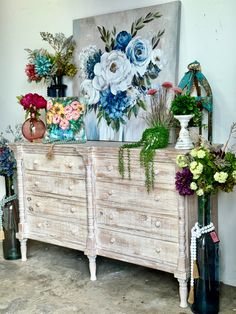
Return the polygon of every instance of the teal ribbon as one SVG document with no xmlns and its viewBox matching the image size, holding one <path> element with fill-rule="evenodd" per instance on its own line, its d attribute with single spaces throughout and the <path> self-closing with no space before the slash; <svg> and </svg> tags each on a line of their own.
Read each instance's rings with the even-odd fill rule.
<svg viewBox="0 0 236 314">
<path fill-rule="evenodd" d="M 2 230 L 3 226 L 2 221 L 3 213 L 3 209 L 5 205 L 6 204 L 11 201 L 15 199 L 17 199 L 17 195 L 15 194 L 13 195 L 12 195 L 8 197 L 4 196 L 0 202 L 0 230 Z"/>
<path fill-rule="evenodd" d="M 188 67 L 189 71 L 185 73 L 178 86 L 179 87 L 183 90 L 186 89 L 187 93 L 190 94 L 193 88 L 194 84 L 194 79 L 197 79 L 200 84 L 204 89 L 206 92 L 206 96 L 197 96 L 195 97 L 197 101 L 200 101 L 204 109 L 205 109 L 209 112 L 213 112 L 213 100 L 212 91 L 209 83 L 206 78 L 202 73 L 200 67 L 200 63 L 197 61 L 194 62 L 189 64 Z"/>
</svg>

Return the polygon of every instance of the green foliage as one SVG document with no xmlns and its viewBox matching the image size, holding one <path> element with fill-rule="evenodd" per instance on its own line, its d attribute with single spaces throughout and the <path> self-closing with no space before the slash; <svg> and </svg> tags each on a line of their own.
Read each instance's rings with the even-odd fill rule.
<svg viewBox="0 0 236 314">
<path fill-rule="evenodd" d="M 174 116 L 175 115 L 189 115 L 193 114 L 195 116 L 191 119 L 193 120 L 193 125 L 198 127 L 201 121 L 202 114 L 200 110 L 194 97 L 189 96 L 191 95 L 184 94 L 186 95 L 180 95 L 178 96 L 172 101 L 170 109 Z"/>
<path fill-rule="evenodd" d="M 134 148 L 141 147 L 140 154 L 140 165 L 144 168 L 145 172 L 145 185 L 148 193 L 154 189 L 154 182 L 155 178 L 154 169 L 154 164 L 155 150 L 159 148 L 165 148 L 168 144 L 169 134 L 169 130 L 162 126 L 155 126 L 157 127 L 146 129 L 143 133 L 142 138 L 139 142 L 130 144 L 125 144 L 120 147 L 118 157 L 118 170 L 123 180 L 125 176 L 125 150 L 127 154 L 127 164 L 128 178 L 131 179 L 131 172 L 130 149 Z"/>
</svg>

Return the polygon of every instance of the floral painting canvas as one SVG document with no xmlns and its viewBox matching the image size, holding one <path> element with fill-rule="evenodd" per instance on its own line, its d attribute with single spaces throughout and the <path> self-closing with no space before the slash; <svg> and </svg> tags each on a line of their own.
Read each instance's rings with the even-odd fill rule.
<svg viewBox="0 0 236 314">
<path fill-rule="evenodd" d="M 114 139 L 128 141 L 138 141 L 146 127 L 145 117 L 149 104 L 146 96 L 148 90 L 165 81 L 177 82 L 179 39 L 180 1 L 170 3 L 114 13 L 74 20 L 73 29 L 73 35 L 76 42 L 75 60 L 79 70 L 73 82 L 73 89 L 74 95 L 79 95 L 87 105 L 88 111 L 85 119 L 87 138 L 91 140 Z"/>
</svg>

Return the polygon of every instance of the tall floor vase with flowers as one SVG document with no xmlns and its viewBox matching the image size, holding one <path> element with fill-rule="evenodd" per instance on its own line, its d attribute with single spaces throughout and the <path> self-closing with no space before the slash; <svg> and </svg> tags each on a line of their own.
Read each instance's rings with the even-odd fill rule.
<svg viewBox="0 0 236 314">
<path fill-rule="evenodd" d="M 30 93 L 23 96 L 18 96 L 17 98 L 19 102 L 24 108 L 25 111 L 26 109 L 26 118 L 29 114 L 29 118 L 23 123 L 22 128 L 22 133 L 25 138 L 29 141 L 33 142 L 35 140 L 42 139 L 45 133 L 46 129 L 44 122 L 39 118 L 40 116 L 39 110 L 41 109 L 45 109 L 47 104 L 47 101 L 41 96 L 37 94 L 34 94 Z"/>
<path fill-rule="evenodd" d="M 228 140 L 224 146 L 215 146 L 202 139 L 199 145 L 184 155 L 177 156 L 177 164 L 182 170 L 176 173 L 176 188 L 180 195 L 184 196 L 196 194 L 198 198 L 198 221 L 192 229 L 191 236 L 191 273 L 189 301 L 193 313 L 202 314 L 217 314 L 219 311 L 219 240 L 215 231 L 215 227 L 211 221 L 211 196 L 218 191 L 231 192 L 236 184 L 236 155 L 231 151 L 227 151 L 227 147 L 232 134 L 236 132 L 236 123 L 232 123 Z"/>
</svg>

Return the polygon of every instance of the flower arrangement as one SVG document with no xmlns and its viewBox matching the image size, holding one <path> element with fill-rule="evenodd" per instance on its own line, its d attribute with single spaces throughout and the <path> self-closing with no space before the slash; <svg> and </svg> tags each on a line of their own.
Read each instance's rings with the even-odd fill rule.
<svg viewBox="0 0 236 314">
<path fill-rule="evenodd" d="M 19 102 L 23 107 L 26 112 L 26 117 L 27 117 L 29 113 L 31 117 L 34 118 L 38 118 L 40 115 L 39 110 L 42 109 L 46 109 L 47 102 L 45 98 L 42 96 L 36 93 L 32 94 L 33 93 L 29 93 L 23 96 L 17 96 L 17 98 Z"/>
<path fill-rule="evenodd" d="M 80 73 L 82 78 L 81 89 L 89 109 L 95 109 L 97 112 L 98 124 L 102 118 L 106 120 L 107 124 L 116 130 L 118 130 L 121 123 L 123 124 L 130 118 L 132 114 L 137 115 L 140 108 L 146 109 L 143 97 L 146 93 L 152 79 L 157 78 L 161 68 L 160 59 L 161 51 L 157 47 L 164 31 L 157 32 L 150 41 L 137 35 L 138 31 L 144 27 L 153 20 L 161 17 L 160 12 L 153 13 L 149 12 L 145 17 L 141 17 L 132 24 L 130 32 L 123 30 L 117 34 L 115 26 L 112 31 L 107 30 L 103 27 L 97 26 L 102 40 L 105 44 L 105 53 L 93 45 L 83 49 L 79 56 L 80 64 Z"/>
<path fill-rule="evenodd" d="M 47 108 L 46 119 L 48 131 L 46 137 L 46 141 L 67 140 L 67 141 L 72 140 L 79 140 L 76 135 L 78 132 L 78 136 L 80 136 L 79 133 L 83 126 L 83 118 L 85 110 L 84 104 L 80 103 L 77 97 L 65 97 L 63 98 L 54 98 L 47 102 Z M 82 140 L 85 141 L 85 138 Z"/>
<path fill-rule="evenodd" d="M 195 192 L 198 197 L 208 193 L 214 193 L 220 190 L 227 192 L 231 192 L 236 184 L 236 157 L 234 153 L 230 151 L 226 151 L 230 137 L 234 133 L 236 133 L 236 123 L 233 123 L 231 127 L 229 137 L 224 147 L 211 145 L 209 142 L 205 141 L 189 152 L 183 155 L 178 155 L 176 160 L 178 167 L 182 168 L 182 170 L 176 173 L 176 188 L 180 195 L 193 195 Z"/>
<path fill-rule="evenodd" d="M 29 53 L 28 57 L 29 63 L 26 65 L 25 72 L 30 83 L 31 81 L 39 82 L 43 79 L 49 87 L 52 83 L 53 85 L 56 76 L 66 76 L 73 77 L 77 72 L 76 66 L 72 61 L 73 57 L 73 53 L 75 48 L 75 44 L 72 36 L 66 38 L 63 33 L 57 33 L 54 35 L 50 33 L 46 32 L 40 32 L 42 39 L 48 43 L 54 51 L 54 53 L 51 53 L 46 50 L 41 48 L 33 50 L 29 49 L 24 49 Z"/>
<path fill-rule="evenodd" d="M 150 89 L 146 92 L 150 97 L 151 106 L 151 110 L 150 111 L 146 113 L 145 120 L 146 121 L 148 126 L 150 127 L 154 127 L 157 125 L 161 125 L 167 128 L 171 127 L 173 123 L 173 115 L 170 110 L 170 104 L 174 98 L 178 95 L 182 93 L 181 89 L 177 87 L 173 87 L 173 84 L 170 82 L 164 82 L 156 89 Z"/>
<path fill-rule="evenodd" d="M 187 94 L 184 94 L 174 98 L 171 104 L 171 108 L 170 109 L 174 116 L 175 115 L 193 115 L 192 122 L 193 126 L 199 126 L 202 116 L 201 109 L 203 109 L 199 107 L 199 102 L 196 101 L 195 98 Z"/>
<path fill-rule="evenodd" d="M 12 152 L 7 145 L 7 143 L 8 141 L 4 138 L 2 132 L 0 135 L 0 174 L 1 176 L 10 177 L 13 175 L 14 171 L 16 168 L 16 162 L 14 156 Z"/>
</svg>

